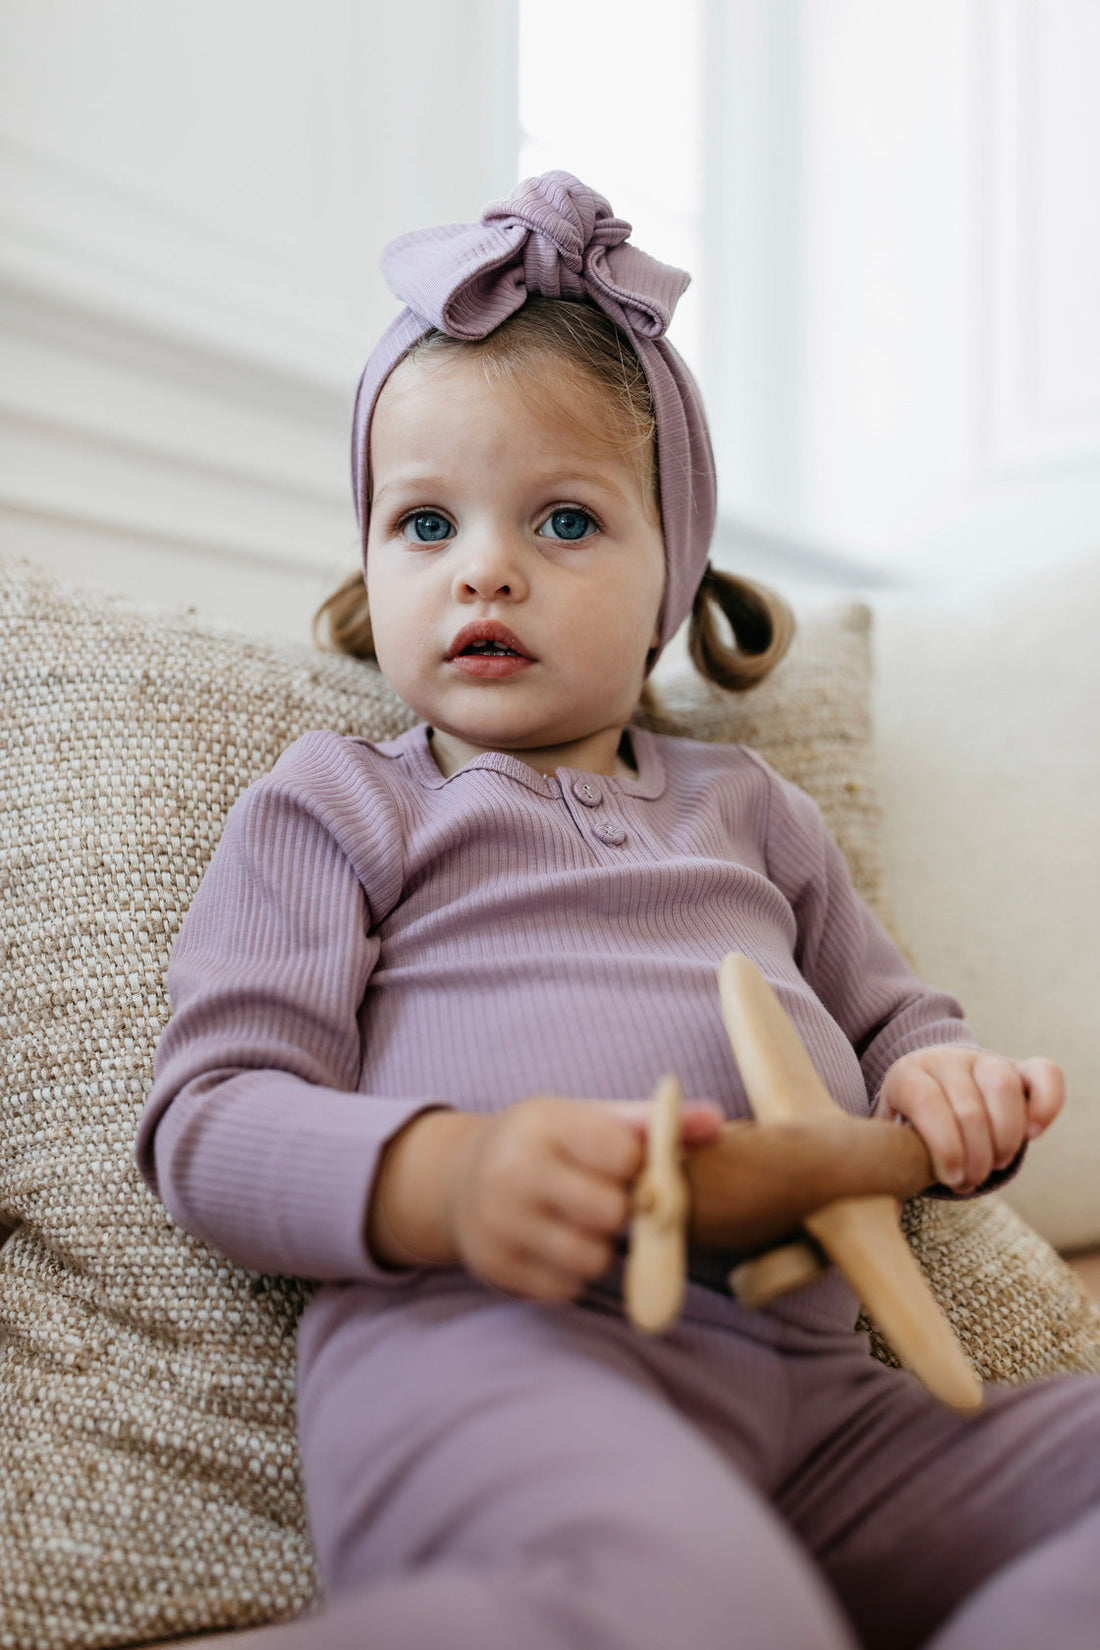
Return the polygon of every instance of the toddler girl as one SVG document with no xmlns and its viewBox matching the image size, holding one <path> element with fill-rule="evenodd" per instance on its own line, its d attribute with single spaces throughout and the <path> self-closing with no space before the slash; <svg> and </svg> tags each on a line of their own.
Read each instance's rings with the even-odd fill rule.
<svg viewBox="0 0 1100 1650">
<path fill-rule="evenodd" d="M 676 1328 L 649 1340 L 623 1318 L 617 1250 L 643 1148 L 645 1098 L 666 1069 L 683 1078 L 688 1150 L 748 1110 L 718 1012 L 715 967 L 729 949 L 746 951 L 772 983 L 841 1107 L 909 1119 L 927 1142 L 947 1196 L 1003 1180 L 1063 1101 L 1058 1068 L 979 1052 L 954 1000 L 919 983 L 861 901 L 813 803 L 748 750 L 661 737 L 628 725 L 657 656 L 689 613 L 696 665 L 726 687 L 750 686 L 781 656 L 790 628 L 781 603 L 708 567 L 715 471 L 697 389 L 663 334 L 687 277 L 635 250 L 604 199 L 559 171 L 528 182 L 479 221 L 404 236 L 386 251 L 387 276 L 408 305 L 373 351 L 360 386 L 352 451 L 367 583 L 327 604 L 337 638 L 377 664 L 423 721 L 392 742 L 307 733 L 238 802 L 171 956 L 172 1007 L 137 1145 L 142 1171 L 180 1223 L 244 1266 L 324 1280 L 299 1329 L 298 1417 L 307 1501 L 327 1609 L 247 1637 L 251 1646 L 439 1650 L 833 1650 L 1093 1645 L 1100 1510 L 1100 1381 L 1075 1375 L 988 1393 L 980 1416 L 962 1420 L 870 1355 L 851 1290 L 836 1272 L 754 1316 L 719 1286 L 692 1280 Z"/>
</svg>

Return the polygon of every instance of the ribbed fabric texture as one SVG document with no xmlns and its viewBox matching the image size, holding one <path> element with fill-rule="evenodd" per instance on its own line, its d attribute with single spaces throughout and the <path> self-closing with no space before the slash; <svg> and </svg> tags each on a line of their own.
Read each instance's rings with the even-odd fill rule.
<svg viewBox="0 0 1100 1650">
<path fill-rule="evenodd" d="M 304 736 L 237 803 L 180 935 L 168 970 L 173 1017 L 158 1047 L 155 1082 L 137 1141 L 140 1167 L 179 1222 L 246 1267 L 324 1279 L 404 1280 L 375 1266 L 364 1244 L 365 1213 L 380 1148 L 411 1116 L 434 1103 L 489 1113 L 531 1093 L 610 1099 L 648 1096 L 664 1071 L 678 1071 L 688 1096 L 716 1098 L 731 1118 L 750 1114 L 719 1015 L 715 967 L 729 949 L 747 952 L 774 986 L 839 1105 L 866 1115 L 887 1067 L 904 1052 L 933 1043 L 973 1043 L 955 1000 L 920 983 L 852 887 L 847 868 L 812 801 L 751 752 L 631 730 L 638 776 L 621 780 L 562 768 L 551 779 L 506 753 L 488 753 L 446 780 L 438 773 L 422 726 L 381 745 L 322 731 Z M 822 1300 L 811 1290 L 784 1303 L 784 1315 L 821 1323 Z M 833 1306 L 852 1322 L 853 1300 L 841 1290 Z"/>
</svg>

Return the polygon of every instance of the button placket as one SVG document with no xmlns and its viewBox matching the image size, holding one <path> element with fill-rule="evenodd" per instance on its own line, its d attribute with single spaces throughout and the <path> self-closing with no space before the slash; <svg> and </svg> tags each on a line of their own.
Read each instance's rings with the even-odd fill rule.
<svg viewBox="0 0 1100 1650">
<path fill-rule="evenodd" d="M 603 799 L 603 793 L 599 786 L 589 779 L 579 779 L 574 781 L 571 788 L 573 794 L 585 807 L 592 808 L 596 807 Z"/>
<path fill-rule="evenodd" d="M 602 804 L 615 803 L 615 794 L 607 794 L 596 778 L 590 775 L 581 775 L 568 782 L 562 789 L 562 796 L 571 807 L 576 824 L 583 829 L 587 824 L 589 834 L 602 845 L 616 847 L 622 846 L 627 840 L 627 831 L 613 819 L 603 813 L 593 818 L 590 811 L 596 809 Z M 578 803 L 587 814 L 573 807 L 572 803 Z"/>
</svg>

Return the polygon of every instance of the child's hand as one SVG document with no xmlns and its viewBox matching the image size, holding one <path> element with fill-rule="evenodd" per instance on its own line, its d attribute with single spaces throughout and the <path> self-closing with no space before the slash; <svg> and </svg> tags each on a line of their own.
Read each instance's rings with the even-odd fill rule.
<svg viewBox="0 0 1100 1650">
<path fill-rule="evenodd" d="M 449 1205 L 451 1236 L 460 1261 L 479 1278 L 507 1292 L 551 1302 L 572 1299 L 607 1269 L 613 1257 L 613 1237 L 624 1229 L 630 1213 L 629 1186 L 642 1166 L 649 1102 L 598 1102 L 534 1096 L 489 1117 L 465 1141 L 458 1159 Z M 681 1137 L 686 1145 L 712 1139 L 721 1128 L 722 1114 L 712 1102 L 687 1102 L 683 1108 Z"/>
<path fill-rule="evenodd" d="M 960 1193 L 974 1191 L 995 1170 L 1008 1166 L 1026 1139 L 1035 1139 L 1053 1122 L 1064 1102 L 1064 1079 L 1061 1069 L 1049 1059 L 1034 1058 L 1019 1062 L 989 1053 L 943 1046 L 916 1051 L 897 1060 L 886 1073 L 876 1115 L 886 1118 L 902 1116 L 914 1126 L 928 1148 L 938 1180 Z"/>
</svg>

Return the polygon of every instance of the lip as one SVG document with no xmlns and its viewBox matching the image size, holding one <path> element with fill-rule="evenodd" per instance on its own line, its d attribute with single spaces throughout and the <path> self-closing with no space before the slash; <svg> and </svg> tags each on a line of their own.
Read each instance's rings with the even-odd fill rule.
<svg viewBox="0 0 1100 1650">
<path fill-rule="evenodd" d="M 447 663 L 462 676 L 482 676 L 482 680 L 500 681 L 501 676 L 514 676 L 538 662 L 515 633 L 496 619 L 475 619 L 472 624 L 464 624 L 447 651 Z M 502 647 L 511 647 L 511 653 L 462 653 L 463 647 L 471 647 L 476 642 L 495 642 Z"/>
<path fill-rule="evenodd" d="M 508 627 L 495 620 L 479 620 L 467 624 L 460 630 L 451 643 L 446 656 L 448 662 L 458 664 L 464 649 L 474 644 L 491 641 L 510 649 L 518 655 L 519 659 L 505 659 L 488 656 L 469 656 L 461 661 L 462 665 L 494 663 L 516 666 L 537 662 L 523 643 Z"/>
</svg>

